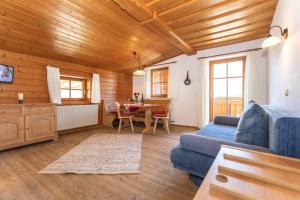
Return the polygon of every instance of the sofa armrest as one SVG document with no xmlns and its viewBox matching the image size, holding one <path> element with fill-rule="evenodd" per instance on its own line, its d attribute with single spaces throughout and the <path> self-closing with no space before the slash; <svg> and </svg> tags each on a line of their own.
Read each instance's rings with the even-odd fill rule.
<svg viewBox="0 0 300 200">
<path fill-rule="evenodd" d="M 239 121 L 240 119 L 239 117 L 223 116 L 216 116 L 214 120 L 215 125 L 216 124 L 220 124 L 234 126 L 238 126 Z"/>
<path fill-rule="evenodd" d="M 216 138 L 207 137 L 199 135 L 193 134 L 184 134 L 180 136 L 180 144 L 182 148 L 188 150 L 199 153 L 207 155 L 214 157 L 216 157 L 221 147 L 221 145 L 225 145 L 254 150 L 266 152 L 270 152 L 272 151 L 268 149 L 263 147 L 251 145 L 229 141 L 224 140 Z"/>
</svg>

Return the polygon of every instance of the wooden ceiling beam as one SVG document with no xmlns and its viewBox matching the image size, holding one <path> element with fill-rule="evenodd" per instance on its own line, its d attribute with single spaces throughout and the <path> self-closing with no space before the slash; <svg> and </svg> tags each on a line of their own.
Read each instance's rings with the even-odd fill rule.
<svg viewBox="0 0 300 200">
<path fill-rule="evenodd" d="M 193 46 L 198 49 L 199 46 L 208 46 L 212 44 L 217 44 L 215 43 L 221 44 L 225 42 L 233 40 L 237 40 L 241 38 L 255 38 L 258 36 L 261 38 L 263 38 L 267 36 L 268 34 L 268 29 L 263 29 L 265 30 L 255 30 L 247 32 L 230 35 L 219 38 L 213 39 L 207 41 L 203 41 L 198 43 L 194 43 Z"/>
<path fill-rule="evenodd" d="M 265 24 L 261 24 L 257 26 L 251 26 L 234 29 L 226 31 L 221 31 L 223 32 L 208 35 L 200 37 L 196 39 L 190 40 L 189 42 L 191 45 L 198 44 L 198 43 L 203 42 L 220 39 L 223 38 L 232 36 L 237 35 L 260 31 L 265 32 L 269 31 Z"/>
<path fill-rule="evenodd" d="M 237 21 L 249 19 L 254 18 L 258 18 L 260 15 L 263 19 L 265 15 L 266 16 L 273 16 L 276 6 L 277 5 L 270 1 L 251 7 L 252 8 L 243 9 L 233 13 L 226 13 L 220 16 L 216 16 L 211 18 L 205 19 L 192 24 L 188 24 L 179 28 L 174 29 L 175 32 L 181 35 L 191 34 L 193 32 L 190 30 L 198 31 L 215 26 L 219 26 L 229 24 Z"/>
<path fill-rule="evenodd" d="M 195 3 L 201 1 L 199 0 L 193 0 L 189 1 L 185 3 L 183 3 L 177 6 L 163 11 L 159 13 L 158 12 L 158 16 L 163 16 L 170 13 L 178 10 L 191 5 Z"/>
<path fill-rule="evenodd" d="M 142 56 L 143 65 L 151 65 L 182 54 L 192 54 L 197 49 L 210 48 L 254 39 L 267 36 L 266 30 L 269 26 L 270 20 L 273 15 L 276 6 L 277 0 L 159 0 L 97 0 L 93 1 L 73 0 L 30 1 L 24 0 L 2 0 L 0 4 L 0 48 L 22 53 L 80 64 L 117 71 L 135 68 L 137 64 L 132 55 L 132 51 L 138 51 Z M 196 12 L 197 15 L 178 21 L 175 20 Z M 169 26 L 166 22 L 175 21 L 177 22 Z M 46 6 L 48 12 L 42 12 Z"/>
<path fill-rule="evenodd" d="M 153 5 L 162 1 L 163 0 L 153 0 L 145 4 L 148 8 L 149 7 Z"/>
<path fill-rule="evenodd" d="M 235 44 L 249 41 L 259 39 L 264 38 L 264 35 L 255 35 L 257 36 L 244 37 L 236 39 L 229 40 L 219 43 L 212 44 L 206 45 L 200 45 L 196 47 L 198 51 L 214 48 L 221 47 L 229 45 L 231 45 Z"/>
<path fill-rule="evenodd" d="M 165 23 L 169 26 L 174 27 L 174 29 L 177 29 L 182 26 L 186 26 L 190 24 L 194 24 L 194 23 L 199 21 L 198 19 L 204 20 L 215 17 L 220 17 L 224 15 L 235 14 L 233 13 L 239 12 L 242 10 L 250 8 L 257 5 L 265 2 L 265 0 L 255 0 L 247 1 L 243 2 L 238 0 L 228 0 L 228 1 L 220 3 L 206 9 L 182 16 L 167 22 Z M 276 3 L 278 1 L 276 0 L 268 0 Z"/>
<path fill-rule="evenodd" d="M 254 16 L 253 20 L 249 18 L 249 20 L 238 20 L 230 23 L 226 23 L 221 25 L 209 27 L 202 30 L 196 30 L 186 35 L 182 35 L 182 36 L 186 41 L 190 43 L 191 40 L 198 39 L 201 37 L 214 34 L 223 32 L 236 29 L 245 27 L 250 26 L 255 26 L 259 25 L 263 23 L 268 28 L 272 20 L 272 15 L 270 16 L 263 17 L 261 18 L 259 17 L 255 18 Z M 261 16 L 263 15 L 259 15 L 257 16 Z"/>
<path fill-rule="evenodd" d="M 151 29 L 151 24 L 154 24 L 166 34 L 172 39 L 168 41 L 175 41 L 171 43 L 178 48 L 183 52 L 188 55 L 192 55 L 196 53 L 196 51 L 186 42 L 170 28 L 168 27 L 164 21 L 160 20 L 156 13 L 149 9 L 142 1 L 136 0 L 132 2 L 128 1 L 118 0 L 112 0 L 116 3 L 121 7 L 127 11 L 131 16 L 135 16 L 135 12 L 140 12 L 140 9 L 141 10 L 148 15 L 151 19 L 149 22 L 155 22 L 148 24 L 150 23 L 141 22 L 141 24 Z M 134 2 L 135 6 L 135 7 L 129 4 Z"/>
</svg>

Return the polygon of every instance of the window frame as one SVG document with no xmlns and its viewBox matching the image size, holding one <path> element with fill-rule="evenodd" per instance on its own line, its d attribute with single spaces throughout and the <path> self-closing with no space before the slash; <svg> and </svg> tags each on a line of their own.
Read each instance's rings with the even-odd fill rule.
<svg viewBox="0 0 300 200">
<path fill-rule="evenodd" d="M 209 85 L 210 94 L 209 105 L 210 109 L 209 114 L 210 121 L 213 121 L 213 98 L 214 100 L 213 94 L 214 96 L 213 89 L 214 86 L 213 81 L 216 79 L 226 79 L 227 84 L 226 91 L 226 98 L 228 103 L 228 80 L 234 78 L 242 78 L 242 107 L 244 107 L 244 94 L 245 76 L 246 60 L 246 56 L 241 56 L 239 57 L 226 58 L 217 60 L 211 60 L 209 63 Z M 242 61 L 243 63 L 243 65 L 242 76 L 228 76 L 228 63 L 230 62 L 234 62 L 237 61 Z M 214 78 L 213 71 L 213 67 L 215 64 L 219 64 L 222 63 L 226 63 L 226 77 L 222 77 Z"/>
<path fill-rule="evenodd" d="M 168 91 L 169 93 L 168 88 L 168 79 L 167 81 L 167 82 L 155 82 L 154 84 L 153 79 L 153 73 L 159 71 L 163 71 L 167 70 L 168 72 L 168 77 L 169 79 L 169 67 L 163 67 L 161 68 L 151 69 L 151 97 L 167 97 L 168 95 Z M 166 83 L 167 85 L 167 93 L 165 94 L 153 94 L 153 85 L 156 83 Z"/>
<path fill-rule="evenodd" d="M 70 82 L 69 88 L 64 88 L 60 87 L 61 91 L 62 89 L 69 90 L 70 94 L 70 97 L 71 97 L 71 91 L 74 90 L 82 90 L 83 92 L 83 98 L 62 98 L 61 97 L 63 103 L 64 102 L 86 102 L 88 98 L 87 97 L 87 81 L 89 81 L 85 78 L 72 77 L 68 76 L 61 75 L 60 78 L 60 80 L 69 80 Z M 71 81 L 81 81 L 83 84 L 83 89 L 72 89 L 71 86 Z"/>
</svg>

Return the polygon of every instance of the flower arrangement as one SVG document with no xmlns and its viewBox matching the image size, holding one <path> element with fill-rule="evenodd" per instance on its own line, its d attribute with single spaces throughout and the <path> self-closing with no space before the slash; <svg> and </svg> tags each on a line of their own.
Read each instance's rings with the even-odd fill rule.
<svg viewBox="0 0 300 200">
<path fill-rule="evenodd" d="M 138 100 L 140 93 L 135 92 L 134 94 L 135 100 L 135 102 L 138 102 Z"/>
</svg>

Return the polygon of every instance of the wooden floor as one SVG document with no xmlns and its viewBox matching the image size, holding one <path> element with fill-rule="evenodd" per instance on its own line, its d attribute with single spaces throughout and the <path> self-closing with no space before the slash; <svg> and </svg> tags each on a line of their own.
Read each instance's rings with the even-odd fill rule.
<svg viewBox="0 0 300 200">
<path fill-rule="evenodd" d="M 58 141 L 47 142 L 0 152 L 0 200 L 83 200 L 104 199 L 137 200 L 141 199 L 162 200 L 179 200 L 192 199 L 197 189 L 189 178 L 187 174 L 182 171 L 174 169 L 170 161 L 170 150 L 178 143 L 179 135 L 184 132 L 189 132 L 194 131 L 194 129 L 178 127 L 171 127 L 171 132 L 168 136 L 163 131 L 158 131 L 157 135 L 144 135 L 142 150 L 141 169 L 141 173 L 137 175 L 77 175 L 73 174 L 55 175 L 41 175 L 37 173 L 41 169 L 58 158 L 70 149 L 91 135 L 99 133 L 116 133 L 116 130 L 108 128 L 102 128 L 72 133 L 61 135 Z M 130 133 L 129 129 L 125 129 L 121 133 Z M 142 132 L 139 128 L 136 132 Z"/>
</svg>

